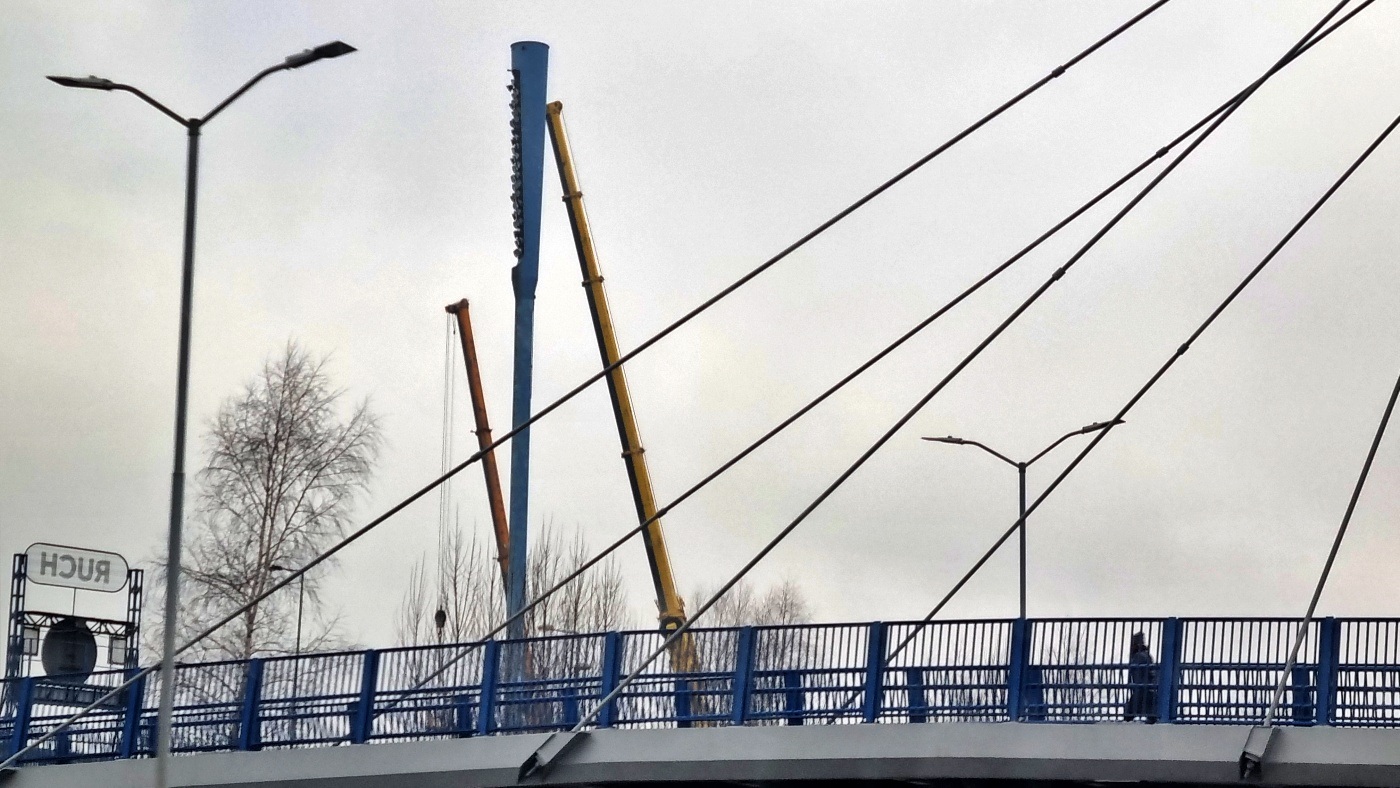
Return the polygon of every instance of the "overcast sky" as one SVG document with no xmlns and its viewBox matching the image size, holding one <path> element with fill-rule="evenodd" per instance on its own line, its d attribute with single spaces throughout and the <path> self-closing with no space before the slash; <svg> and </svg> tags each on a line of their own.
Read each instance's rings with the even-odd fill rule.
<svg viewBox="0 0 1400 788">
<path fill-rule="evenodd" d="M 254 72 L 306 47 L 341 38 L 360 52 L 267 79 L 204 130 L 201 165 L 192 396 L 193 449 L 210 415 L 289 337 L 333 358 L 332 375 L 382 413 L 388 444 L 360 514 L 367 520 L 438 473 L 446 303 L 470 297 L 491 415 L 499 433 L 509 423 L 512 298 L 507 68 L 513 40 L 550 44 L 549 98 L 563 101 L 622 346 L 630 348 L 1135 13 L 1145 2 L 736 3 L 9 3 L 0 12 L 0 335 L 0 554 L 43 539 L 151 558 L 164 541 L 171 450 L 184 149 L 183 130 L 129 95 L 60 89 L 45 74 L 97 75 L 136 85 L 187 115 L 200 115 Z M 973 449 L 920 442 L 920 435 L 961 434 L 1013 456 L 1030 455 L 1066 431 L 1111 416 L 1399 110 L 1400 7 L 1381 0 L 1270 83 L 754 572 L 758 583 L 798 580 L 824 621 L 919 617 L 1015 517 L 1016 472 Z M 1400 365 L 1399 139 L 1378 153 L 1030 521 L 1031 615 L 1300 615 Z M 1265 70 L 1333 3 L 1178 0 L 627 367 L 659 498 L 666 502 Z M 1127 195 L 1080 222 L 665 520 L 676 571 L 686 589 L 723 580 L 773 535 L 1109 217 Z M 533 430 L 532 521 L 551 518 L 601 546 L 636 523 L 605 390 L 596 386 Z M 534 402 L 547 403 L 600 366 L 553 166 L 546 170 Z M 329 589 L 359 643 L 388 646 L 409 566 L 436 548 L 437 506 L 428 498 L 347 550 Z M 1398 613 L 1400 436 L 1383 446 L 1321 609 L 1329 615 Z M 1014 615 L 1014 553 L 1006 552 L 964 590 L 948 616 Z M 639 625 L 650 626 L 653 607 L 641 544 L 620 552 Z M 454 486 L 462 522 L 490 534 L 481 476 L 473 467 Z M 1031 469 L 1033 496 L 1083 443 L 1073 441 Z M 458 386 L 458 458 L 472 445 L 466 387 Z"/>
</svg>

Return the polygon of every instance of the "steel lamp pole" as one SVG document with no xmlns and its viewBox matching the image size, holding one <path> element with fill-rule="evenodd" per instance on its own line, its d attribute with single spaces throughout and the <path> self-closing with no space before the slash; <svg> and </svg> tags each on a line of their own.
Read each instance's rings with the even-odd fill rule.
<svg viewBox="0 0 1400 788">
<path fill-rule="evenodd" d="M 319 60 L 341 56 L 355 51 L 354 47 L 337 40 L 288 57 L 283 62 L 260 72 L 202 117 L 186 119 L 135 87 L 94 76 L 84 77 L 48 76 L 49 80 L 66 87 L 111 91 L 116 90 L 131 93 L 183 126 L 187 132 L 187 166 L 185 198 L 181 303 L 177 372 L 177 393 L 174 454 L 167 547 L 167 575 L 157 750 L 156 786 L 167 786 L 174 687 L 174 660 L 178 591 L 181 556 L 182 521 L 192 299 L 198 153 L 201 128 L 265 77 L 275 72 L 298 68 Z"/>
<path fill-rule="evenodd" d="M 977 447 L 1017 469 L 1019 484 L 1019 521 L 1018 525 L 1019 545 L 1019 618 L 1025 619 L 1027 615 L 1027 548 L 1026 525 L 1026 469 L 1065 441 L 1073 437 L 1099 431 L 1124 422 L 1120 419 L 1106 422 L 1097 422 L 1065 434 L 1026 461 L 1016 461 L 977 441 L 948 436 L 944 437 L 923 437 L 925 441 Z"/>
<path fill-rule="evenodd" d="M 297 619 L 294 652 L 294 656 L 300 656 L 302 639 L 302 628 L 304 601 L 304 591 L 305 573 L 297 578 L 299 586 L 298 596 Z M 278 564 L 272 564 L 267 568 L 271 571 L 276 571 L 291 574 L 294 570 Z"/>
<path fill-rule="evenodd" d="M 305 580 L 305 574 L 298 576 L 298 595 L 297 622 L 295 639 L 293 669 L 293 684 L 292 689 L 293 717 L 291 723 L 291 734 L 290 738 L 294 741 L 297 737 L 299 705 L 299 676 L 304 602 Z M 291 574 L 294 570 L 278 564 L 272 564 L 267 569 Z"/>
</svg>

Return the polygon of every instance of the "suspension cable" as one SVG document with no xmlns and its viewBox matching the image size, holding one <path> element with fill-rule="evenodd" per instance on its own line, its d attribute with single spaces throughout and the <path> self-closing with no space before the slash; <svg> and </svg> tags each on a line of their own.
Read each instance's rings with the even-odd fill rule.
<svg viewBox="0 0 1400 788">
<path fill-rule="evenodd" d="M 773 256 L 769 258 L 617 359 L 517 425 L 494 441 L 407 497 L 298 569 L 289 573 L 262 594 L 205 629 L 165 658 L 173 659 L 239 616 L 248 608 L 257 604 L 339 552 L 440 485 L 575 397 L 628 361 L 636 357 L 847 217 L 1067 71 L 1165 5 L 1171 0 L 1157 0 L 1146 8 L 1034 83 L 1000 105 Z M 9 765 L 132 684 L 159 668 L 162 663 L 157 663 L 132 676 L 105 695 L 58 724 L 32 743 L 0 763 L 0 769 Z"/>
<path fill-rule="evenodd" d="M 1221 303 L 1117 414 L 1118 419 L 1123 418 L 1188 350 L 1196 341 L 1341 186 L 1400 124 L 1398 115 L 1371 144 L 1314 204 L 1309 210 Z M 1103 439 L 1114 428 L 1110 426 L 1096 435 L 1047 488 L 1028 508 L 1025 516 L 1018 519 L 953 587 L 922 620 L 927 621 L 935 617 L 1000 547 Z"/>
<path fill-rule="evenodd" d="M 571 728 L 575 734 L 594 721 L 601 711 L 631 685 L 668 647 L 682 636 L 737 583 L 777 546 L 915 416 L 988 346 L 993 342 L 1151 192 L 1239 108 L 1257 88 L 1257 83 L 1243 97 L 1228 108 L 1157 175 L 1082 247 L 1040 286 L 951 371 L 888 429 L 786 526 L 752 557 L 680 626 L 643 660 Z M 1348 0 L 1342 0 L 1288 52 L 1295 52 L 1345 6 Z M 522 776 L 531 773 L 539 766 L 540 749 L 522 765 Z M 1287 62 L 1281 59 L 1265 76 L 1271 76 Z"/>
<path fill-rule="evenodd" d="M 1263 720 L 1263 728 L 1272 727 L 1286 687 L 1287 679 L 1296 664 L 1303 641 L 1313 619 L 1318 602 L 1326 584 L 1376 455 L 1400 393 L 1400 378 L 1398 378 L 1379 424 L 1348 504 L 1301 624 Z"/>
<path fill-rule="evenodd" d="M 1143 171 L 1246 95 L 1250 88 L 1261 82 L 1262 78 L 1241 91 L 1191 126 L 1018 252 L 833 385 L 657 511 L 537 596 L 520 610 L 480 636 L 480 640 L 487 640 L 502 632 L 514 621 L 528 613 L 551 596 L 588 571 L 642 532 L 653 522 L 664 516 L 847 385 L 1032 251 Z M 1286 57 L 1286 65 L 1347 22 L 1375 0 L 1365 0 L 1360 5 Z M 421 688 L 469 655 L 476 642 L 465 644 L 462 651 L 433 672 L 419 680 L 412 689 Z"/>
</svg>

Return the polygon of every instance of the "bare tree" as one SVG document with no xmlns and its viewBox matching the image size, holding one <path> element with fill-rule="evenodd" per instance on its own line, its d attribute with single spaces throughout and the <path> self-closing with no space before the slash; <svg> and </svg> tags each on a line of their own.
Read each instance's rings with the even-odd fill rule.
<svg viewBox="0 0 1400 788">
<path fill-rule="evenodd" d="M 741 581 L 720 598 L 698 623 L 704 628 L 766 627 L 756 635 L 752 657 L 755 695 L 750 699 L 750 711 L 759 715 L 780 710 L 785 700 L 782 690 L 790 679 L 786 674 L 795 669 L 818 667 L 817 661 L 827 656 L 813 649 L 814 642 L 807 631 L 794 625 L 810 623 L 813 611 L 799 585 L 788 578 L 760 593 L 748 581 Z M 696 664 L 701 674 L 724 674 L 736 669 L 739 639 L 733 631 L 717 632 L 700 631 L 694 638 Z M 702 713 L 709 712 L 714 693 L 723 691 L 728 683 L 723 679 L 702 679 L 691 686 L 704 696 L 692 700 L 692 708 Z M 687 609 L 694 611 L 713 595 L 717 587 L 701 587 L 691 595 Z"/>
<path fill-rule="evenodd" d="M 431 565 L 425 557 L 413 568 L 400 610 L 397 639 L 404 645 L 475 642 L 506 616 L 503 593 L 497 565 L 486 543 L 458 528 L 448 531 L 442 555 Z M 600 632 L 625 628 L 631 624 L 631 615 L 625 601 L 627 587 L 616 562 L 609 558 L 535 607 L 525 618 L 525 636 Z M 534 536 L 528 563 L 527 596 L 532 598 L 550 588 L 588 560 L 592 554 L 584 535 L 576 530 L 569 540 L 548 520 Z M 440 608 L 446 615 L 441 632 L 435 625 L 434 616 Z"/>
<path fill-rule="evenodd" d="M 346 532 L 357 497 L 365 491 L 382 441 L 379 423 L 366 401 L 347 407 L 343 391 L 333 386 L 326 369 L 327 358 L 315 357 L 294 341 L 288 343 L 240 393 L 224 402 L 205 433 L 206 465 L 198 475 L 181 573 L 179 639 L 184 640 L 257 598 L 277 581 L 281 572 L 303 566 Z M 296 631 L 300 588 L 297 583 L 246 610 L 231 623 L 195 646 L 190 655 L 198 662 L 292 653 Z M 303 651 L 313 651 L 337 644 L 335 620 L 323 615 L 320 586 L 325 574 L 315 570 L 305 576 Z"/>
<path fill-rule="evenodd" d="M 785 625 L 811 623 L 813 610 L 799 584 L 789 578 L 759 594 L 747 580 L 741 580 L 706 613 L 701 623 L 703 627 L 730 627 L 754 625 Z M 690 610 L 698 610 L 718 587 L 701 587 L 692 594 L 688 606 Z"/>
</svg>

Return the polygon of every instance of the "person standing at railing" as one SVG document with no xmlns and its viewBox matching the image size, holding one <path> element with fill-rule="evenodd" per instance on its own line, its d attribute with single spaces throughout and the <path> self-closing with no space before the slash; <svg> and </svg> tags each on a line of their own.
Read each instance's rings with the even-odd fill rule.
<svg viewBox="0 0 1400 788">
<path fill-rule="evenodd" d="M 1144 633 L 1138 632 L 1132 636 L 1129 659 L 1128 677 L 1130 692 L 1125 708 L 1124 721 L 1129 722 L 1140 716 L 1149 724 L 1156 723 L 1157 669 Z"/>
</svg>

